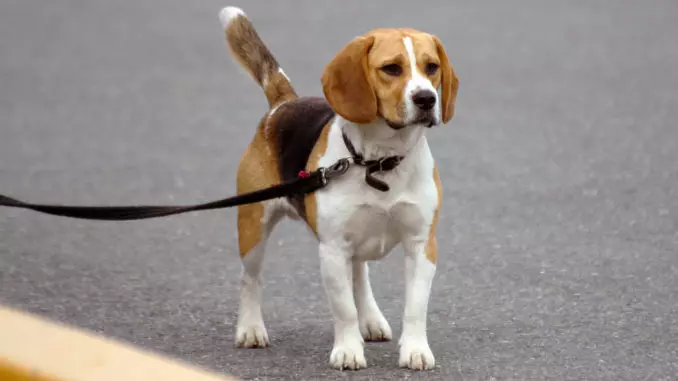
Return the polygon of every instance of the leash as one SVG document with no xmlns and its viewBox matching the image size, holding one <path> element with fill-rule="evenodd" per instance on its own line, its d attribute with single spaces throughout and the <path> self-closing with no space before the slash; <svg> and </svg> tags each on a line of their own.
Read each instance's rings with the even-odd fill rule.
<svg viewBox="0 0 678 381">
<path fill-rule="evenodd" d="M 391 156 L 373 160 L 365 160 L 362 154 L 358 153 L 346 134 L 342 134 L 344 142 L 351 155 L 351 160 L 343 157 L 330 167 L 322 167 L 312 172 L 301 171 L 298 177 L 292 180 L 266 188 L 206 203 L 190 205 L 174 206 L 74 206 L 28 203 L 0 194 L 0 206 L 27 209 L 52 215 L 82 219 L 115 221 L 147 219 L 180 214 L 196 211 L 218 209 L 260 202 L 276 198 L 298 196 L 314 192 L 326 186 L 330 180 L 340 176 L 347 172 L 352 162 L 357 165 L 365 167 L 365 180 L 367 184 L 376 189 L 386 193 L 390 188 L 385 182 L 374 177 L 373 173 L 393 170 L 403 160 L 404 156 Z"/>
<path fill-rule="evenodd" d="M 0 206 L 5 206 L 36 211 L 52 215 L 91 220 L 104 220 L 111 221 L 136 220 L 154 218 L 180 214 L 189 212 L 225 208 L 264 201 L 277 198 L 311 193 L 326 186 L 330 180 L 342 175 L 349 169 L 350 161 L 344 157 L 331 166 L 326 168 L 322 167 L 310 173 L 302 171 L 297 178 L 280 184 L 252 192 L 246 193 L 223 199 L 201 204 L 178 206 L 71 206 L 28 203 L 9 197 L 0 194 Z"/>
</svg>

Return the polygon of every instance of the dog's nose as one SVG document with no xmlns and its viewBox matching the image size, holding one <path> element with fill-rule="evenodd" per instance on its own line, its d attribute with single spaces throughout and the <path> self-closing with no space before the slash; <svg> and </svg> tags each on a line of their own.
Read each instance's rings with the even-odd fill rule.
<svg viewBox="0 0 678 381">
<path fill-rule="evenodd" d="M 417 91 L 412 97 L 412 102 L 419 108 L 423 110 L 427 110 L 432 109 L 435 104 L 436 100 L 436 96 L 432 91 L 428 90 Z"/>
</svg>

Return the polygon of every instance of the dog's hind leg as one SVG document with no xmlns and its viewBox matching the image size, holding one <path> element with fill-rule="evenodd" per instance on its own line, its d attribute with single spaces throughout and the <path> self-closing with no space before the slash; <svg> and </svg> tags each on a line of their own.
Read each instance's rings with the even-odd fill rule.
<svg viewBox="0 0 678 381">
<path fill-rule="evenodd" d="M 237 347 L 252 348 L 262 348 L 270 345 L 261 310 L 262 292 L 263 287 L 261 274 L 267 241 L 272 230 L 282 215 L 277 206 L 275 201 L 257 204 L 243 206 L 238 209 L 238 232 L 241 251 L 242 269 L 240 292 L 240 302 L 235 343 Z"/>
<path fill-rule="evenodd" d="M 268 237 L 274 227 L 284 214 L 283 200 L 276 199 L 258 203 L 239 206 L 237 219 L 239 248 L 243 266 L 240 293 L 240 303 L 235 343 L 237 347 L 251 348 L 268 346 L 269 342 L 261 311 L 262 285 L 261 273 Z M 253 141 L 247 149 L 240 162 L 237 179 L 238 193 L 244 193 L 271 186 L 280 182 L 279 176 L 272 157 L 272 151 L 263 136 L 262 129 L 264 124 L 263 120 Z"/>
<path fill-rule="evenodd" d="M 379 308 L 373 294 L 369 279 L 369 272 L 367 262 L 363 261 L 353 261 L 353 291 L 358 313 L 360 331 L 363 337 L 367 341 L 388 341 L 392 339 L 392 332 L 388 323 Z"/>
</svg>

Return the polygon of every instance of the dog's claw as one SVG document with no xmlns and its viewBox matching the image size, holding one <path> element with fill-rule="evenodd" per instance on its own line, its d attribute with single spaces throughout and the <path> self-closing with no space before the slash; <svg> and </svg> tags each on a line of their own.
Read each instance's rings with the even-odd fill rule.
<svg viewBox="0 0 678 381">
<path fill-rule="evenodd" d="M 337 346 L 333 348 L 330 357 L 330 365 L 334 368 L 340 370 L 348 369 L 353 370 L 363 369 L 367 366 L 362 345 L 359 344 L 351 346 Z"/>
<path fill-rule="evenodd" d="M 266 330 L 267 329 L 263 326 L 251 326 L 239 331 L 236 336 L 236 347 L 241 348 L 263 348 L 268 347 L 270 343 Z"/>
</svg>

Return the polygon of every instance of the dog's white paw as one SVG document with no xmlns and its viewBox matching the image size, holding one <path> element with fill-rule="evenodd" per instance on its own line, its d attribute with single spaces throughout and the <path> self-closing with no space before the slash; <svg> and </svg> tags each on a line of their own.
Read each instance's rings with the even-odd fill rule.
<svg viewBox="0 0 678 381">
<path fill-rule="evenodd" d="M 400 349 L 399 364 L 400 367 L 408 368 L 414 370 L 426 370 L 434 368 L 435 364 L 435 358 L 428 344 L 425 340 L 413 339 L 403 339 Z"/>
<path fill-rule="evenodd" d="M 330 357 L 330 364 L 333 368 L 341 370 L 347 369 L 356 370 L 366 368 L 367 365 L 363 347 L 361 343 L 357 342 L 356 343 L 349 345 L 344 344 L 335 346 L 332 351 Z"/>
<path fill-rule="evenodd" d="M 392 338 L 392 332 L 388 323 L 382 314 L 378 312 L 378 314 L 359 319 L 360 321 L 359 326 L 362 337 L 367 341 L 390 341 Z"/>
<path fill-rule="evenodd" d="M 250 325 L 243 327 L 238 327 L 236 335 L 236 347 L 243 348 L 265 348 L 270 344 L 267 332 L 263 322 L 262 323 Z"/>
</svg>

